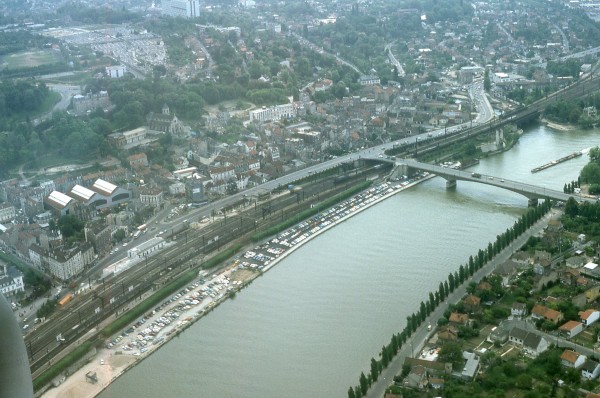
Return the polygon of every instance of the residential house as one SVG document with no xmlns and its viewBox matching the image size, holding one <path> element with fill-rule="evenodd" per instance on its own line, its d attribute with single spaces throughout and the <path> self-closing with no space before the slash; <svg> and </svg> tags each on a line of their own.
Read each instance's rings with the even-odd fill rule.
<svg viewBox="0 0 600 398">
<path fill-rule="evenodd" d="M 542 337 L 533 332 L 530 332 L 520 328 L 514 327 L 509 333 L 509 341 L 518 347 L 522 348 L 525 354 L 532 357 L 536 357 L 540 354 L 547 350 L 549 346 L 548 342 Z"/>
<path fill-rule="evenodd" d="M 567 258 L 565 261 L 567 267 L 572 268 L 579 268 L 583 266 L 585 262 L 585 258 L 584 258 L 580 256 L 574 256 Z"/>
<path fill-rule="evenodd" d="M 558 330 L 563 335 L 568 338 L 571 338 L 583 331 L 583 324 L 580 322 L 571 320 L 560 326 Z"/>
<path fill-rule="evenodd" d="M 431 361 L 417 358 L 412 358 L 408 357 L 404 359 L 404 363 L 413 367 L 418 366 L 422 366 L 426 369 L 428 373 L 435 375 L 448 375 L 452 373 L 452 363 L 447 363 L 435 361 Z"/>
<path fill-rule="evenodd" d="M 518 318 L 521 318 L 527 315 L 527 307 L 524 303 L 516 302 L 512 304 L 511 311 L 511 316 Z"/>
<path fill-rule="evenodd" d="M 597 378 L 600 374 L 600 364 L 596 361 L 589 359 L 587 359 L 584 363 L 581 369 L 582 373 L 582 376 L 587 379 L 593 379 Z"/>
<path fill-rule="evenodd" d="M 421 390 L 425 388 L 428 382 L 427 377 L 427 373 L 426 368 L 420 365 L 412 367 L 409 374 L 407 376 L 406 381 L 406 385 L 412 388 L 416 388 Z"/>
<path fill-rule="evenodd" d="M 576 285 L 578 279 L 580 275 L 580 271 L 575 269 L 564 269 L 566 270 L 561 270 L 559 273 L 560 282 L 565 285 L 572 286 Z"/>
<path fill-rule="evenodd" d="M 452 312 L 449 318 L 449 322 L 452 324 L 461 325 L 461 326 L 465 326 L 469 323 L 469 319 L 468 315 L 456 312 Z"/>
<path fill-rule="evenodd" d="M 533 319 L 538 320 L 543 319 L 543 320 L 557 324 L 563 320 L 564 318 L 562 313 L 558 311 L 554 310 L 542 305 L 535 305 L 532 310 L 531 314 Z"/>
<path fill-rule="evenodd" d="M 587 309 L 589 310 L 579 312 L 579 314 L 582 324 L 586 327 L 590 326 L 592 324 L 597 321 L 600 317 L 600 311 L 592 309 Z"/>
<path fill-rule="evenodd" d="M 450 341 L 456 341 L 458 338 L 458 333 L 457 328 L 451 325 L 447 325 L 445 326 L 440 328 L 440 329 L 437 334 L 439 339 L 441 340 Z"/>
<path fill-rule="evenodd" d="M 490 333 L 487 339 L 488 342 L 495 343 L 503 344 L 507 342 L 509 337 L 509 331 L 501 325 L 500 326 L 494 327 Z"/>
<path fill-rule="evenodd" d="M 480 365 L 480 360 L 478 356 L 474 353 L 466 352 L 468 351 L 463 351 L 463 357 L 466 361 L 466 362 L 461 373 L 461 379 L 471 381 L 469 380 L 473 380 L 479 369 Z"/>
<path fill-rule="evenodd" d="M 478 311 L 480 306 L 480 302 L 481 300 L 480 298 L 476 296 L 471 294 L 464 298 L 463 302 L 466 309 L 472 313 Z"/>
<path fill-rule="evenodd" d="M 563 353 L 560 358 L 561 360 L 561 364 L 566 367 L 578 369 L 578 368 L 582 367 L 586 360 L 586 356 L 569 349 L 565 349 Z"/>
<path fill-rule="evenodd" d="M 507 287 L 510 283 L 510 280 L 517 274 L 518 269 L 522 267 L 519 263 L 510 259 L 505 262 L 497 266 L 493 273 L 502 278 L 502 285 Z"/>
</svg>

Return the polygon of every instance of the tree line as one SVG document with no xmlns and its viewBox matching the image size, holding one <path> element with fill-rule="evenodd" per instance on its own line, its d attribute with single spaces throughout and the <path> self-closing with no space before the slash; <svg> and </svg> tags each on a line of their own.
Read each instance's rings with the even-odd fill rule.
<svg viewBox="0 0 600 398">
<path fill-rule="evenodd" d="M 446 280 L 439 283 L 437 291 L 430 291 L 427 299 L 421 302 L 418 310 L 407 316 L 405 328 L 400 332 L 392 335 L 389 343 L 383 346 L 379 354 L 380 360 L 372 358 L 368 375 L 361 372 L 358 385 L 348 388 L 348 398 L 359 398 L 365 396 L 370 386 L 377 381 L 380 374 L 386 368 L 406 342 L 417 329 L 438 306 L 443 303 L 450 294 L 468 280 L 480 269 L 522 234 L 530 228 L 546 214 L 550 211 L 552 204 L 548 199 L 537 206 L 528 209 L 526 213 L 517 220 L 514 225 L 498 236 L 495 241 L 488 244 L 487 248 L 479 250 L 476 255 L 470 256 L 468 261 L 463 265 L 461 264 L 455 272 L 449 274 Z"/>
</svg>

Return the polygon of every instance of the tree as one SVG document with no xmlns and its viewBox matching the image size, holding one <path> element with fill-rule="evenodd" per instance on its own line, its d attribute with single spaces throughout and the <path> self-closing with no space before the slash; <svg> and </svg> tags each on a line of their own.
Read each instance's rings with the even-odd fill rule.
<svg viewBox="0 0 600 398">
<path fill-rule="evenodd" d="M 449 288 L 451 292 L 454 291 L 455 287 L 455 283 L 454 276 L 451 272 L 448 277 L 449 287 Z"/>
<path fill-rule="evenodd" d="M 565 205 L 565 214 L 573 218 L 577 216 L 579 208 L 577 201 L 572 197 L 570 197 L 567 201 Z"/>
<path fill-rule="evenodd" d="M 360 387 L 362 395 L 366 395 L 366 394 L 368 390 L 368 382 L 364 372 L 361 372 L 360 379 L 359 377 Z"/>
<path fill-rule="evenodd" d="M 352 387 L 349 387 L 348 392 L 348 398 L 356 398 L 354 391 Z"/>
<path fill-rule="evenodd" d="M 491 88 L 491 83 L 489 74 L 489 70 L 490 69 L 486 68 L 484 74 L 484 90 L 487 92 L 489 92 Z"/>
<path fill-rule="evenodd" d="M 379 363 L 373 358 L 371 358 L 371 378 L 374 382 L 377 381 L 379 374 Z"/>
<path fill-rule="evenodd" d="M 126 235 L 125 231 L 122 229 L 118 229 L 113 235 L 113 237 L 116 242 L 121 242 L 124 238 L 125 240 Z"/>
<path fill-rule="evenodd" d="M 452 363 L 454 368 L 456 369 L 461 366 L 463 361 L 462 350 L 460 343 L 451 341 L 444 343 L 441 347 L 439 357 L 439 361 L 444 362 L 448 362 Z"/>
</svg>

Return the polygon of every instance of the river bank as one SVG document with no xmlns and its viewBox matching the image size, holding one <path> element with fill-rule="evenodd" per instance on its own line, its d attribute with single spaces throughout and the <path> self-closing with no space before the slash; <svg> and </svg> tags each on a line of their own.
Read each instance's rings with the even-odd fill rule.
<svg viewBox="0 0 600 398">
<path fill-rule="evenodd" d="M 572 125 L 568 124 L 562 124 L 550 121 L 547 119 L 543 119 L 541 120 L 547 127 L 560 131 L 568 131 L 575 130 L 576 127 Z"/>
<path fill-rule="evenodd" d="M 239 256 L 221 273 L 191 285 L 159 306 L 134 330 L 139 336 L 132 338 L 133 330 L 129 328 L 131 332 L 113 339 L 114 344 L 98 350 L 96 357 L 64 380 L 58 387 L 48 390 L 42 397 L 95 397 L 108 387 L 111 383 L 128 370 L 140 363 L 157 349 L 215 308 L 226 299 L 235 297 L 236 292 L 249 285 L 252 281 L 310 240 L 357 214 L 394 195 L 435 176 L 425 174 L 418 179 L 396 184 L 381 183 L 332 208 L 325 210 L 310 220 L 317 219 L 310 225 L 305 221 Z M 153 331 L 140 336 L 149 327 L 138 333 L 147 324 L 152 324 Z M 94 375 L 94 381 L 85 375 Z M 141 340 L 148 342 L 141 347 Z"/>
</svg>

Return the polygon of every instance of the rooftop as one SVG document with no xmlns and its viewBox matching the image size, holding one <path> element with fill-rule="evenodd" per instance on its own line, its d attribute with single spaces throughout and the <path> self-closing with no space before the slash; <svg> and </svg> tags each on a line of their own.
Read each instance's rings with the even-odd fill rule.
<svg viewBox="0 0 600 398">
<path fill-rule="evenodd" d="M 47 202 L 53 206 L 57 208 L 62 209 L 69 205 L 70 202 L 74 199 L 58 191 L 53 191 L 48 195 L 47 200 Z"/>
<path fill-rule="evenodd" d="M 71 196 L 82 201 L 87 201 L 91 199 L 95 193 L 95 192 L 91 190 L 80 185 L 75 185 L 71 190 L 69 193 L 70 195 Z"/>
</svg>

